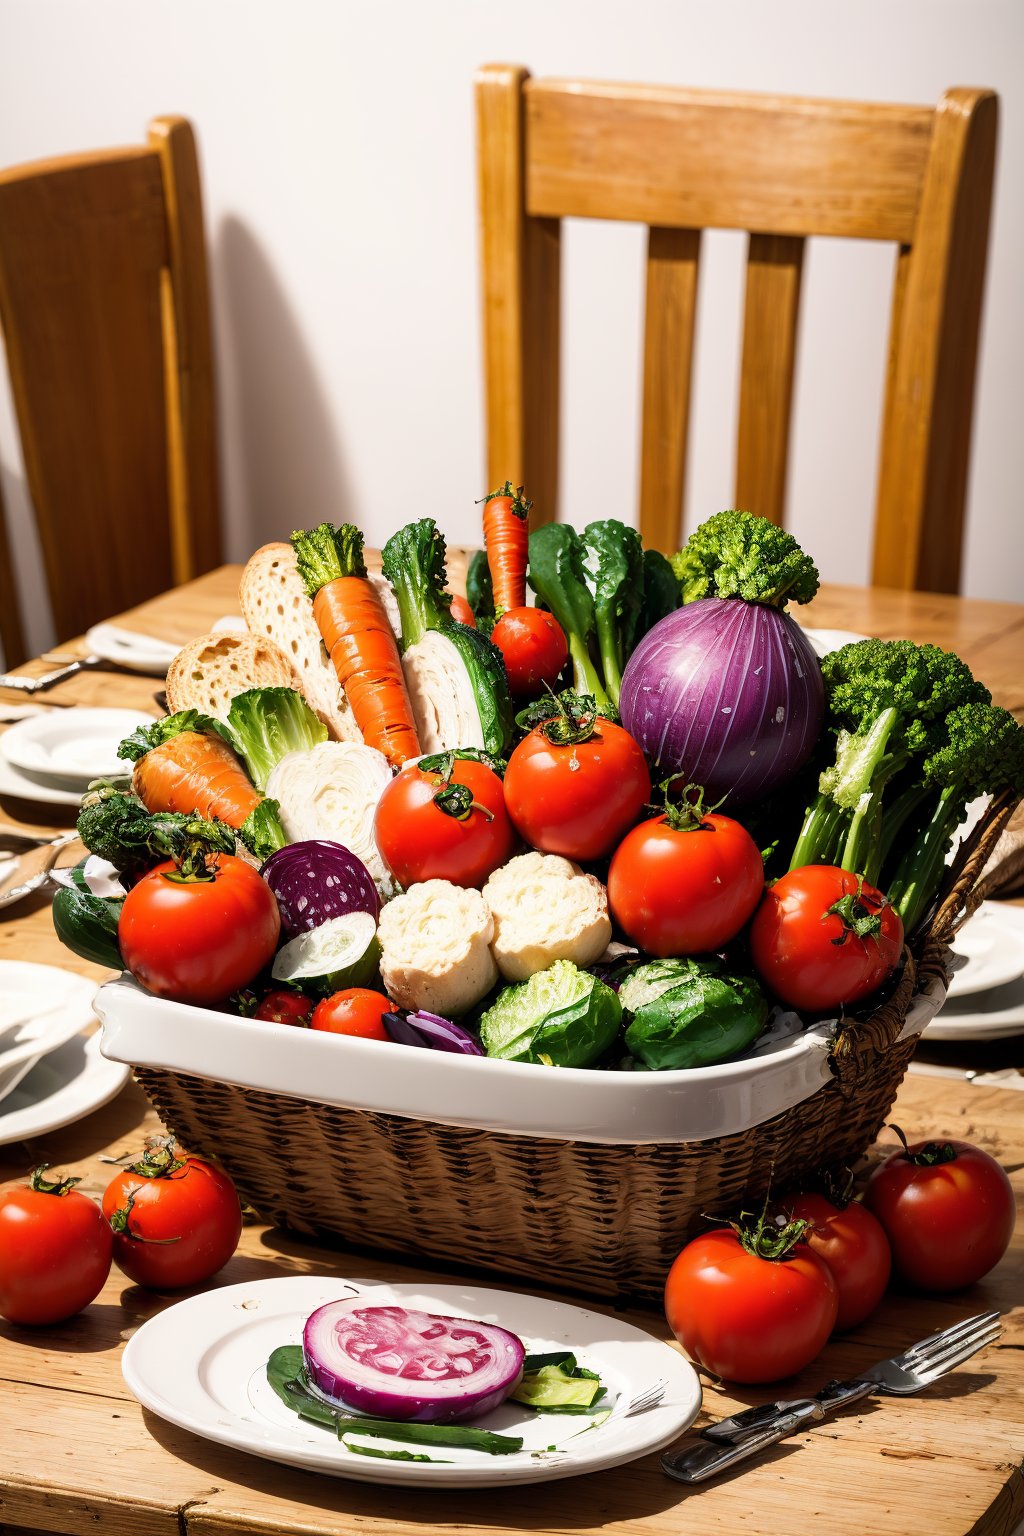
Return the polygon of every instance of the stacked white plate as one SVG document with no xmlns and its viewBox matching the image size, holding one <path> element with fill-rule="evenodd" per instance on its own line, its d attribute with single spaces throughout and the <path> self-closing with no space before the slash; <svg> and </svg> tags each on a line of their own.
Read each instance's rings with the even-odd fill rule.
<svg viewBox="0 0 1024 1536">
<path fill-rule="evenodd" d="M 1024 908 L 991 901 L 983 903 L 958 935 L 953 948 L 958 961 L 944 1006 L 924 1034 L 929 1040 L 972 1041 L 996 1040 L 1024 1033 Z"/>
<path fill-rule="evenodd" d="M 21 719 L 0 734 L 0 794 L 38 803 L 77 806 L 89 783 L 94 779 L 114 777 L 130 772 L 131 764 L 117 757 L 117 748 L 122 739 L 139 726 L 152 724 L 152 716 L 130 709 L 56 708 Z"/>
<path fill-rule="evenodd" d="M 0 961 L 0 1145 L 22 1141 L 69 1123 L 99 1107 L 117 1093 L 128 1076 L 128 1068 L 100 1057 L 98 1033 L 88 1033 L 94 1022 L 93 1000 L 97 989 L 94 983 L 55 967 L 12 961 Z"/>
</svg>

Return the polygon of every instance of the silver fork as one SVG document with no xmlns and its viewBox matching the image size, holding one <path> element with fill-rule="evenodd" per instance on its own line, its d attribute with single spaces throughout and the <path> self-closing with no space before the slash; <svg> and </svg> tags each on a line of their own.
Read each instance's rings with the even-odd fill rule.
<svg viewBox="0 0 1024 1536">
<path fill-rule="evenodd" d="M 667 1382 L 661 1379 L 635 1397 L 630 1403 L 624 1416 L 628 1416 L 641 1413 L 659 1405 L 664 1398 L 667 1388 Z"/>
<path fill-rule="evenodd" d="M 804 1426 L 820 1420 L 833 1411 L 878 1391 L 886 1395 L 913 1395 L 928 1386 L 996 1339 L 1001 1331 L 999 1312 L 990 1312 L 973 1317 L 922 1340 L 897 1357 L 880 1362 L 850 1382 L 831 1382 L 814 1397 L 765 1405 L 739 1413 L 703 1430 L 704 1442 L 662 1456 L 662 1467 L 670 1476 L 686 1482 L 700 1482 L 753 1455 Z"/>
</svg>

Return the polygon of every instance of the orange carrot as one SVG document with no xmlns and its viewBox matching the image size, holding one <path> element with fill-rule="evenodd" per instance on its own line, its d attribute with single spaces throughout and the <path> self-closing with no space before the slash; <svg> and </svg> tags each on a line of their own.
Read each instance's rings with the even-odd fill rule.
<svg viewBox="0 0 1024 1536">
<path fill-rule="evenodd" d="M 182 731 L 149 750 L 136 761 L 133 772 L 133 791 L 150 812 L 179 812 L 187 815 L 196 814 L 208 819 L 218 818 L 238 830 L 263 798 L 252 786 L 236 754 L 223 738 L 194 731 Z"/>
<path fill-rule="evenodd" d="M 316 529 L 292 535 L 299 568 L 313 602 L 313 612 L 327 650 L 365 742 L 381 751 L 391 765 L 397 767 L 420 753 L 413 712 L 406 688 L 397 645 L 379 596 L 367 577 L 362 555 L 362 535 L 351 524 L 336 528 L 324 523 Z"/>
<path fill-rule="evenodd" d="M 452 594 L 450 612 L 452 619 L 459 623 L 473 628 L 477 627 L 473 612 L 466 598 L 459 594 Z"/>
<path fill-rule="evenodd" d="M 483 530 L 487 560 L 492 580 L 495 610 L 499 618 L 503 611 L 524 606 L 526 602 L 526 577 L 529 533 L 528 516 L 532 503 L 523 498 L 523 487 L 514 490 L 510 481 L 504 487 L 491 493 L 484 499 Z"/>
</svg>

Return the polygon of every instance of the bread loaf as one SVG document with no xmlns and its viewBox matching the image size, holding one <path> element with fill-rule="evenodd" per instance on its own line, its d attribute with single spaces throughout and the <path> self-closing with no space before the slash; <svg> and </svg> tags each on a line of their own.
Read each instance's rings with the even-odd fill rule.
<svg viewBox="0 0 1024 1536">
<path fill-rule="evenodd" d="M 247 633 L 224 631 L 203 635 L 183 647 L 174 658 L 167 672 L 166 689 L 168 708 L 173 713 L 192 708 L 218 719 L 226 719 L 231 701 L 236 695 L 252 688 L 282 686 L 299 688 L 299 680 L 286 655 L 272 640 Z"/>
</svg>

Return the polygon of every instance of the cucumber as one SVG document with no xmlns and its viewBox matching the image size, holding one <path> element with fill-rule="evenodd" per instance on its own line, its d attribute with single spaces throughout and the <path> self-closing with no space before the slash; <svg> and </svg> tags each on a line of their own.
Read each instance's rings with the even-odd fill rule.
<svg viewBox="0 0 1024 1536">
<path fill-rule="evenodd" d="M 353 912 L 331 919 L 312 930 L 298 935 L 283 946 L 274 960 L 271 974 L 275 980 L 294 984 L 310 995 L 325 997 L 342 988 L 367 985 L 376 974 L 381 953 L 374 918 L 368 912 Z"/>
<path fill-rule="evenodd" d="M 117 941 L 118 922 L 122 901 L 94 896 L 83 884 L 58 889 L 52 904 L 52 921 L 59 940 L 76 955 L 114 970 L 124 969 Z"/>
</svg>

